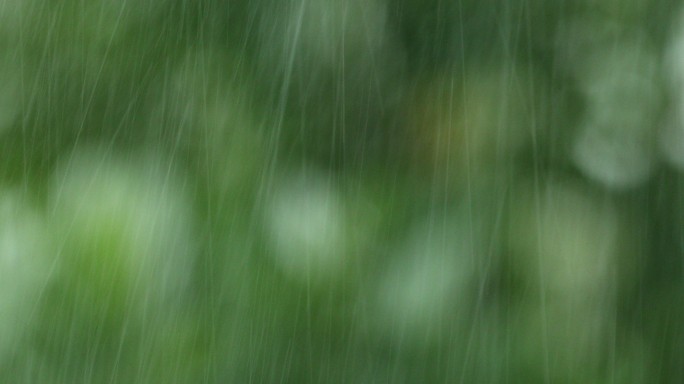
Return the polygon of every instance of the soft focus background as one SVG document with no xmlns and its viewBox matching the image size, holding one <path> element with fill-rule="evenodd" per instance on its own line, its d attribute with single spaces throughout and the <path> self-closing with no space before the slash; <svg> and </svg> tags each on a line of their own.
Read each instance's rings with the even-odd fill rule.
<svg viewBox="0 0 684 384">
<path fill-rule="evenodd" d="M 684 2 L 637 0 L 453 0 L 0 0 L 0 383 L 683 383 L 684 377 Z"/>
</svg>

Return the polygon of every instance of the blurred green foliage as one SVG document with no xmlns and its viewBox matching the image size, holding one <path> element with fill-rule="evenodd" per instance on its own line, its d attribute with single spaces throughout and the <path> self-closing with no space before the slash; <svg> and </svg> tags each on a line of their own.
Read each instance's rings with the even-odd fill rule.
<svg viewBox="0 0 684 384">
<path fill-rule="evenodd" d="M 674 1 L 611 0 L 607 1 L 271 0 L 0 1 L 0 383 L 24 383 L 681 383 L 684 379 L 684 313 L 680 306 L 684 293 L 683 188 L 684 156 L 684 4 Z"/>
</svg>

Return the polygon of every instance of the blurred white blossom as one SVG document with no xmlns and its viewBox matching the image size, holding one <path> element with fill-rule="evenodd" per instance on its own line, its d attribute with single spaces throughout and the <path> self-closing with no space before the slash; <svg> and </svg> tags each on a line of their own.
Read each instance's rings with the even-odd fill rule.
<svg viewBox="0 0 684 384">
<path fill-rule="evenodd" d="M 48 236 L 44 218 L 22 197 L 20 191 L 1 189 L 0 194 L 0 357 L 4 358 L 6 353 L 19 350 L 19 339 L 34 320 L 41 296 L 58 267 L 56 253 L 50 251 Z"/>
<path fill-rule="evenodd" d="M 54 175 L 50 200 L 54 220 L 66 245 L 65 258 L 86 268 L 92 268 L 90 274 L 104 273 L 111 277 L 111 281 L 106 279 L 101 283 L 121 285 L 101 288 L 124 292 L 130 290 L 159 299 L 176 299 L 185 288 L 192 270 L 194 245 L 192 221 L 188 204 L 179 179 L 163 162 L 153 156 L 140 157 L 133 155 L 129 157 L 117 156 L 89 150 L 78 150 L 68 157 Z"/>
<path fill-rule="evenodd" d="M 592 180 L 614 189 L 621 189 L 640 185 L 647 180 L 656 164 L 654 149 L 654 135 L 659 122 L 658 114 L 662 101 L 659 86 L 656 57 L 647 43 L 634 41 L 606 46 L 587 57 L 580 75 L 579 84 L 587 103 L 586 111 L 582 117 L 577 135 L 573 144 L 572 157 L 577 167 Z"/>
<path fill-rule="evenodd" d="M 304 173 L 277 185 L 267 217 L 269 233 L 273 246 L 273 253 L 276 263 L 287 273 L 301 279 L 312 279 L 339 274 L 345 267 L 347 252 L 347 218 L 341 197 L 330 183 L 330 179 L 321 174 L 311 173 Z"/>
</svg>

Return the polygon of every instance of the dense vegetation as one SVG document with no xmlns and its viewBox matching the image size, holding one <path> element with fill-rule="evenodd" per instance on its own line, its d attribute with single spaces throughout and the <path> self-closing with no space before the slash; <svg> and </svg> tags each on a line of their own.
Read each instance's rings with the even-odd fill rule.
<svg viewBox="0 0 684 384">
<path fill-rule="evenodd" d="M 0 0 L 0 383 L 684 383 L 684 207 L 684 5 L 674 1 L 446 0 L 62 0 Z"/>
</svg>

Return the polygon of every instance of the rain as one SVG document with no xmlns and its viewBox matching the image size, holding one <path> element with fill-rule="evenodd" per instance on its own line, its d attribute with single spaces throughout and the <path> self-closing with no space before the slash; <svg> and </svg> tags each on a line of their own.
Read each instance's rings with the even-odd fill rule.
<svg viewBox="0 0 684 384">
<path fill-rule="evenodd" d="M 473 0 L 0 0 L 0 383 L 35 384 L 110 383 L 504 383 L 627 384 L 684 382 L 684 8 L 684 2 L 633 0 L 515 0 L 492 2 Z"/>
</svg>

